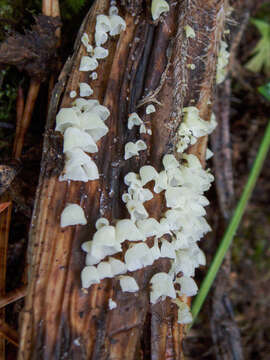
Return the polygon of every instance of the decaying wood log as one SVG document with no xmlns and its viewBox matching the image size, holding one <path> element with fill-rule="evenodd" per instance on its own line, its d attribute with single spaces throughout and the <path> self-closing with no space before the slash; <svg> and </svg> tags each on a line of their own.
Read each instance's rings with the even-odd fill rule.
<svg viewBox="0 0 270 360">
<path fill-rule="evenodd" d="M 169 299 L 151 306 L 149 302 L 149 280 L 156 272 L 169 270 L 168 259 L 159 259 L 152 265 L 133 274 L 141 290 L 137 295 L 121 292 L 117 279 L 104 280 L 99 284 L 91 287 L 88 292 L 81 290 L 80 273 L 84 265 L 84 255 L 79 246 L 93 235 L 95 221 L 102 215 L 111 221 L 128 216 L 120 198 L 125 188 L 123 176 L 130 171 L 137 172 L 142 165 L 150 164 L 161 171 L 161 158 L 166 153 L 176 153 L 177 136 L 176 131 L 180 123 L 183 106 L 197 106 L 203 119 L 209 120 L 211 114 L 216 67 L 216 60 L 223 29 L 227 0 L 196 0 L 170 1 L 170 12 L 157 23 L 152 23 L 149 2 L 140 2 L 142 10 L 132 1 L 122 1 L 121 14 L 125 19 L 128 28 L 115 40 L 110 39 L 106 45 L 111 55 L 97 67 L 98 79 L 91 83 L 96 99 L 109 108 L 111 115 L 106 123 L 111 131 L 99 142 L 99 152 L 93 157 L 101 175 L 100 179 L 86 183 L 76 182 L 59 182 L 58 178 L 63 166 L 62 137 L 54 131 L 55 116 L 59 108 L 70 106 L 69 92 L 77 89 L 79 82 L 89 82 L 89 74 L 78 71 L 81 56 L 86 54 L 79 37 L 86 31 L 92 44 L 96 15 L 108 12 L 109 0 L 100 0 L 95 3 L 87 15 L 80 29 L 72 58 L 67 61 L 52 96 L 46 129 L 40 178 L 30 232 L 29 261 L 29 286 L 25 306 L 21 319 L 19 359 L 100 359 L 180 359 L 184 329 L 177 322 L 177 308 Z M 87 215 L 88 225 L 61 229 L 59 225 L 61 213 L 66 204 L 74 202 L 81 204 Z M 147 143 L 146 155 L 123 161 L 124 145 L 127 141 L 138 140 L 139 136 Z M 127 131 L 127 117 L 132 111 L 137 111 L 153 135 L 139 134 L 135 130 Z M 160 218 L 164 207 L 163 198 L 158 195 L 145 205 L 151 217 Z M 207 139 L 202 137 L 190 150 L 204 162 Z M 193 27 L 197 35 L 194 41 L 186 37 L 184 28 L 188 23 Z M 149 117 L 144 112 L 148 102 L 156 102 L 157 111 Z M 108 310 L 108 299 L 113 296 L 119 306 L 113 311 Z M 195 70 L 188 69 L 187 64 L 195 64 Z"/>
</svg>

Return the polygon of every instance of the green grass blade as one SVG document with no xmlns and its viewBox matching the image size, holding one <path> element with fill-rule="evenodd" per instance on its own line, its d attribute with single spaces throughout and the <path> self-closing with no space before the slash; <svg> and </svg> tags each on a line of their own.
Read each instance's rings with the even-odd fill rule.
<svg viewBox="0 0 270 360">
<path fill-rule="evenodd" d="M 211 264 L 209 269 L 197 295 L 192 306 L 193 323 L 188 327 L 190 328 L 195 321 L 210 289 L 214 281 L 216 276 L 225 256 L 228 249 L 232 242 L 233 238 L 241 220 L 247 204 L 255 185 L 261 170 L 268 151 L 270 146 L 270 121 L 269 122 L 265 134 L 262 141 L 254 163 L 247 182 L 245 186 L 244 190 L 238 203 L 236 209 L 224 235 L 217 251 Z"/>
</svg>

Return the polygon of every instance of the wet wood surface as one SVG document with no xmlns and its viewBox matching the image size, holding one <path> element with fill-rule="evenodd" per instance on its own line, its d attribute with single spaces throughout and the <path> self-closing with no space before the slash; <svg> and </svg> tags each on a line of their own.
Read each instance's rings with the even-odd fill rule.
<svg viewBox="0 0 270 360">
<path fill-rule="evenodd" d="M 226 0 L 170 1 L 170 12 L 157 23 L 152 23 L 149 2 L 141 2 L 135 6 L 133 1 L 123 1 L 120 11 L 128 27 L 120 36 L 109 40 L 104 46 L 109 49 L 109 57 L 101 61 L 97 70 L 98 79 L 90 82 L 88 73 L 78 72 L 81 56 L 87 55 L 80 39 L 83 32 L 87 32 L 92 44 L 96 14 L 108 13 L 109 1 L 103 0 L 96 2 L 87 14 L 79 32 L 73 56 L 65 64 L 51 100 L 44 141 L 44 150 L 40 178 L 31 225 L 28 254 L 29 268 L 29 285 L 24 309 L 21 315 L 19 359 L 99 359 L 129 360 L 138 359 L 167 360 L 180 359 L 184 329 L 177 322 L 177 308 L 169 299 L 151 306 L 149 302 L 149 280 L 156 272 L 168 271 L 170 265 L 168 259 L 158 259 L 153 265 L 133 273 L 141 289 L 137 294 L 121 292 L 118 279 L 105 279 L 85 292 L 81 288 L 80 274 L 85 262 L 85 255 L 80 247 L 82 242 L 90 240 L 95 230 L 95 222 L 101 216 L 113 220 L 128 217 L 121 196 L 125 189 L 123 178 L 129 171 L 137 172 L 142 165 L 150 164 L 160 171 L 162 156 L 167 153 L 176 153 L 177 132 L 181 119 L 183 106 L 197 106 L 204 120 L 210 119 L 214 89 L 216 60 L 224 23 Z M 78 82 L 89 82 L 94 91 L 93 97 L 109 108 L 111 115 L 106 122 L 110 132 L 98 142 L 99 151 L 92 156 L 98 167 L 101 179 L 87 183 L 79 182 L 59 182 L 58 178 L 63 168 L 62 136 L 54 131 L 56 113 L 62 107 L 69 107 L 72 101 L 69 96 L 70 90 L 78 90 Z M 76 203 L 82 206 L 87 216 L 88 224 L 83 226 L 60 228 L 60 215 L 67 203 Z M 124 161 L 124 146 L 126 142 L 141 139 L 147 143 L 147 149 L 140 156 Z M 137 129 L 127 130 L 128 113 L 137 111 L 148 129 L 152 129 L 152 135 L 140 134 Z M 164 207 L 163 197 L 159 194 L 145 204 L 150 216 L 160 220 Z M 194 153 L 204 162 L 207 139 L 202 137 L 190 151 Z M 188 23 L 196 31 L 196 40 L 186 39 L 184 28 Z M 148 103 L 155 104 L 157 111 L 149 116 L 144 113 Z M 118 303 L 117 308 L 109 312 L 108 301 L 112 297 Z M 192 71 L 186 66 L 192 63 L 197 67 Z"/>
</svg>

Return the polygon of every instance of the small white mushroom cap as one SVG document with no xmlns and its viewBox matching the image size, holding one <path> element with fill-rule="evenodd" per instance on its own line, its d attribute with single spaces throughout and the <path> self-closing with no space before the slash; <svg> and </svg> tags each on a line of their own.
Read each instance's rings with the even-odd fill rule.
<svg viewBox="0 0 270 360">
<path fill-rule="evenodd" d="M 117 303 L 110 298 L 109 301 L 109 309 L 111 310 L 116 308 L 117 307 Z"/>
<path fill-rule="evenodd" d="M 153 264 L 154 259 L 150 250 L 146 243 L 139 243 L 133 245 L 126 251 L 125 256 L 125 262 L 129 271 L 135 271 L 142 268 Z"/>
<path fill-rule="evenodd" d="M 197 294 L 198 290 L 198 288 L 194 280 L 190 277 L 183 276 L 179 278 L 176 278 L 175 283 L 178 283 L 180 286 L 180 296 L 184 295 L 189 296 L 193 296 Z"/>
<path fill-rule="evenodd" d="M 93 55 L 93 46 L 90 44 L 89 43 L 86 47 L 87 52 L 91 55 Z"/>
<path fill-rule="evenodd" d="M 156 274 L 150 279 L 151 287 L 150 298 L 150 302 L 154 304 L 157 302 L 160 297 L 165 297 L 167 296 L 174 299 L 176 298 L 176 294 L 171 276 L 169 274 L 162 272 Z"/>
<path fill-rule="evenodd" d="M 148 189 L 146 189 L 141 186 L 135 184 L 131 184 L 128 189 L 128 192 L 133 200 L 143 202 L 151 200 L 153 197 L 153 193 Z"/>
<path fill-rule="evenodd" d="M 146 109 L 146 114 L 150 114 L 156 111 L 155 106 L 152 104 L 151 104 L 147 106 Z"/>
<path fill-rule="evenodd" d="M 98 251 L 102 251 L 104 256 L 104 257 L 108 255 L 112 255 L 120 251 L 121 251 L 121 245 L 116 239 L 115 232 L 115 228 L 112 226 L 104 226 L 99 229 L 96 232 L 93 237 L 92 253 L 93 255 L 98 257 Z"/>
<path fill-rule="evenodd" d="M 162 160 L 163 165 L 166 171 L 167 170 L 174 169 L 174 168 L 178 168 L 180 165 L 178 161 L 175 157 L 174 155 L 170 154 L 165 154 Z"/>
<path fill-rule="evenodd" d="M 152 17 L 154 21 L 158 19 L 162 13 L 167 12 L 168 12 L 170 8 L 168 2 L 164 0 L 152 0 L 151 9 Z"/>
<path fill-rule="evenodd" d="M 155 219 L 153 218 L 146 218 L 148 219 L 138 220 L 137 223 L 138 228 L 143 235 L 147 238 L 148 237 L 156 236 L 161 237 L 159 236 L 163 235 L 160 223 Z"/>
<path fill-rule="evenodd" d="M 193 40 L 196 36 L 194 29 L 190 26 L 188 25 L 187 24 L 184 28 L 186 35 L 187 38 L 192 38 Z"/>
<path fill-rule="evenodd" d="M 95 180 L 99 178 L 99 175 L 97 167 L 95 163 L 89 156 L 84 153 L 84 151 L 78 148 L 74 149 L 66 153 L 67 159 L 64 170 L 63 174 L 59 178 L 60 181 L 64 181 L 69 180 L 86 182 L 90 180 Z"/>
<path fill-rule="evenodd" d="M 110 112 L 108 108 L 102 105 L 98 104 L 93 108 L 93 111 L 97 113 L 100 116 L 101 120 L 105 121 L 110 115 Z"/>
<path fill-rule="evenodd" d="M 147 218 L 149 216 L 148 213 L 141 202 L 135 200 L 131 200 L 127 202 L 126 206 L 129 213 L 132 221 L 135 221 Z"/>
<path fill-rule="evenodd" d="M 100 282 L 99 275 L 97 270 L 96 267 L 92 266 L 88 266 L 84 267 L 81 273 L 81 277 L 82 285 L 83 288 L 88 288 L 93 284 L 101 283 Z"/>
<path fill-rule="evenodd" d="M 84 82 L 83 82 L 79 84 L 80 90 L 80 96 L 83 97 L 87 97 L 92 95 L 93 94 L 93 90 L 90 86 L 90 85 Z"/>
<path fill-rule="evenodd" d="M 89 77 L 93 80 L 95 80 L 99 77 L 98 76 L 97 72 L 92 72 Z"/>
<path fill-rule="evenodd" d="M 114 14 L 109 17 L 110 19 L 111 26 L 110 35 L 112 36 L 119 35 L 120 33 L 126 29 L 126 23 L 124 19 L 118 15 Z"/>
<path fill-rule="evenodd" d="M 81 36 L 81 41 L 85 47 L 87 47 L 89 42 L 89 38 L 87 33 L 83 33 L 82 38 Z"/>
<path fill-rule="evenodd" d="M 112 257 L 109 257 L 109 262 L 111 266 L 111 270 L 113 275 L 114 276 L 126 273 L 127 272 L 127 268 L 125 263 L 120 260 L 116 259 Z"/>
<path fill-rule="evenodd" d="M 164 239 L 162 240 L 161 251 L 161 257 L 175 259 L 176 255 L 173 244 Z"/>
<path fill-rule="evenodd" d="M 146 135 L 147 131 L 146 128 L 144 124 L 141 124 L 140 127 L 140 131 L 139 129 L 140 134 L 143 133 L 145 133 Z"/>
<path fill-rule="evenodd" d="M 108 49 L 106 49 L 100 46 L 98 46 L 94 48 L 94 58 L 99 59 L 103 59 L 107 57 L 109 53 Z"/>
<path fill-rule="evenodd" d="M 132 241 L 143 241 L 145 240 L 145 236 L 141 233 L 137 227 L 134 222 L 128 219 L 123 219 L 116 222 L 116 236 L 117 240 L 121 243 L 125 241 L 125 240 Z"/>
<path fill-rule="evenodd" d="M 124 159 L 127 160 L 134 156 L 137 156 L 138 155 L 138 151 L 136 143 L 130 142 L 129 142 L 125 144 L 125 150 Z"/>
<path fill-rule="evenodd" d="M 97 46 L 103 45 L 108 40 L 108 36 L 106 32 L 102 30 L 100 30 L 95 32 L 95 42 Z"/>
<path fill-rule="evenodd" d="M 118 15 L 119 12 L 117 7 L 115 6 L 110 6 L 109 10 L 109 14 L 110 16 L 113 15 Z"/>
<path fill-rule="evenodd" d="M 77 92 L 73 90 L 73 91 L 70 92 L 70 98 L 75 98 L 77 96 Z"/>
<path fill-rule="evenodd" d="M 87 112 L 91 110 L 96 106 L 99 105 L 99 101 L 95 99 L 89 99 L 77 98 L 74 102 L 74 106 L 80 110 L 82 112 Z"/>
<path fill-rule="evenodd" d="M 125 292 L 137 292 L 139 289 L 138 285 L 136 281 L 133 277 L 129 276 L 125 276 L 124 275 L 120 276 L 120 286 L 122 291 Z"/>
<path fill-rule="evenodd" d="M 56 117 L 56 124 L 55 131 L 59 131 L 63 134 L 67 127 L 73 126 L 79 126 L 79 120 L 77 115 L 73 108 L 61 108 Z"/>
<path fill-rule="evenodd" d="M 101 119 L 99 115 L 93 110 L 93 111 L 86 112 L 82 113 L 79 117 L 80 124 L 80 128 L 81 128 L 91 135 L 94 141 L 97 141 L 108 133 L 109 129 L 108 128 Z"/>
<path fill-rule="evenodd" d="M 177 274 L 181 271 L 183 274 L 183 275 L 187 277 L 194 276 L 195 272 L 195 264 L 194 260 L 188 250 L 189 249 L 185 250 L 177 250 L 176 253 L 176 260 L 173 265 L 174 265 L 174 270 L 176 275 Z"/>
<path fill-rule="evenodd" d="M 135 184 L 139 186 L 143 186 L 142 185 L 139 175 L 133 172 L 129 172 L 129 173 L 125 175 L 124 179 L 124 183 L 128 186 L 133 185 L 131 184 Z"/>
<path fill-rule="evenodd" d="M 110 263 L 106 261 L 102 261 L 97 265 L 97 269 L 100 279 L 101 280 L 105 278 L 112 278 L 113 276 L 113 275 Z"/>
<path fill-rule="evenodd" d="M 95 226 L 98 231 L 101 227 L 105 226 L 108 226 L 109 224 L 109 223 L 108 219 L 101 217 L 103 218 L 99 218 L 96 222 Z"/>
<path fill-rule="evenodd" d="M 128 118 L 128 129 L 130 130 L 135 126 L 139 126 L 143 123 L 141 119 L 138 115 L 138 114 L 134 112 L 130 114 Z"/>
<path fill-rule="evenodd" d="M 142 185 L 143 186 L 149 182 L 157 179 L 159 174 L 158 173 L 154 167 L 149 165 L 146 165 L 141 167 L 139 172 L 140 174 Z"/>
<path fill-rule="evenodd" d="M 88 266 L 96 265 L 102 260 L 103 256 L 102 254 L 98 254 L 100 255 L 97 257 L 93 256 L 91 253 L 87 253 L 86 259 L 85 260 L 85 264 Z"/>
<path fill-rule="evenodd" d="M 109 17 L 105 15 L 101 14 L 96 16 L 96 32 L 101 32 L 99 31 L 105 32 L 109 32 L 111 28 L 111 23 Z"/>
<path fill-rule="evenodd" d="M 81 59 L 79 70 L 84 72 L 91 71 L 95 70 L 98 66 L 98 63 L 96 59 L 92 57 L 87 56 L 83 56 Z"/>
<path fill-rule="evenodd" d="M 165 191 L 165 195 L 167 207 L 174 208 L 181 208 L 185 207 L 188 202 L 189 202 L 192 195 L 190 189 L 186 187 L 182 186 L 180 187 L 170 187 Z"/>
<path fill-rule="evenodd" d="M 146 150 L 147 148 L 147 147 L 146 143 L 142 140 L 138 140 L 136 143 L 138 151 Z"/>
<path fill-rule="evenodd" d="M 155 193 L 159 193 L 166 189 L 167 189 L 168 185 L 168 178 L 166 172 L 164 170 L 159 173 L 157 178 L 155 182 L 154 191 Z"/>
<path fill-rule="evenodd" d="M 70 127 L 65 130 L 64 135 L 64 139 L 63 152 L 65 153 L 74 149 L 75 148 L 80 148 L 85 151 L 90 153 L 94 153 L 98 151 L 98 150 L 97 146 L 91 136 L 87 133 L 77 128 L 73 127 Z"/>
<path fill-rule="evenodd" d="M 85 225 L 87 222 L 83 209 L 77 204 L 68 204 L 64 209 L 62 212 L 61 217 L 61 222 L 60 220 L 61 227 L 64 227 L 72 225 L 79 225 L 77 224 Z"/>
</svg>

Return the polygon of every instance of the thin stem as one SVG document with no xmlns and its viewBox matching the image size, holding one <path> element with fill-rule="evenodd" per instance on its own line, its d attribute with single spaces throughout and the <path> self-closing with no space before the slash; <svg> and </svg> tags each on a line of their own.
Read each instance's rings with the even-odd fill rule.
<svg viewBox="0 0 270 360">
<path fill-rule="evenodd" d="M 199 291 L 192 306 L 193 323 L 188 327 L 190 328 L 195 321 L 210 289 L 214 281 L 218 271 L 222 263 L 228 249 L 231 244 L 239 225 L 246 207 L 251 195 L 261 170 L 266 156 L 270 146 L 270 122 L 269 122 L 254 163 L 247 182 L 230 223 L 221 242 L 212 262 L 205 278 L 204 279 Z"/>
</svg>

